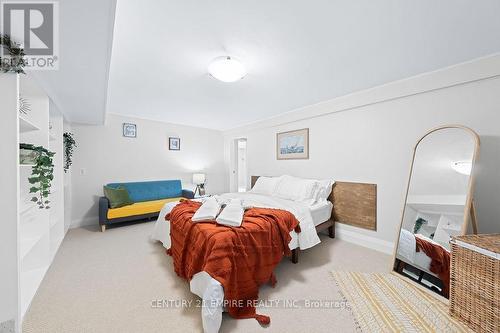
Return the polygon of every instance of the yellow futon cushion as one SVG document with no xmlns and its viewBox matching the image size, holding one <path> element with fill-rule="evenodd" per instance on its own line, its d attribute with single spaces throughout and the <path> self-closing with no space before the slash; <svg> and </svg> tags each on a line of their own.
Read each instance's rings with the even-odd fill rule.
<svg viewBox="0 0 500 333">
<path fill-rule="evenodd" d="M 117 208 L 109 209 L 107 213 L 107 218 L 110 219 L 140 215 L 152 213 L 160 212 L 163 207 L 165 203 L 182 200 L 181 196 L 176 198 L 172 198 L 150 201 L 143 202 L 139 202 L 129 205 Z"/>
</svg>

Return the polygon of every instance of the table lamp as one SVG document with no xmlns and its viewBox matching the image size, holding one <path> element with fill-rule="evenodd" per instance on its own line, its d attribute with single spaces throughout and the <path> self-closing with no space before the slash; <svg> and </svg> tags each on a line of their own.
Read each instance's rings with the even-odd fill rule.
<svg viewBox="0 0 500 333">
<path fill-rule="evenodd" d="M 205 195 L 205 190 L 204 186 L 206 178 L 204 173 L 194 173 L 192 178 L 193 184 L 197 185 L 195 190 L 194 195 L 196 195 L 197 191 L 200 196 Z"/>
</svg>

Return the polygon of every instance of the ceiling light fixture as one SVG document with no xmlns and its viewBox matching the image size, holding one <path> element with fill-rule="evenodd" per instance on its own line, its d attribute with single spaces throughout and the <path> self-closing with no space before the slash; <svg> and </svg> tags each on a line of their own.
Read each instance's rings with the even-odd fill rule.
<svg viewBox="0 0 500 333">
<path fill-rule="evenodd" d="M 468 161 L 455 161 L 457 162 L 452 162 L 451 165 L 452 169 L 461 174 L 466 175 L 470 175 L 472 170 L 472 162 Z"/>
<path fill-rule="evenodd" d="M 245 68 L 242 63 L 235 59 L 229 56 L 221 56 L 223 57 L 218 57 L 213 60 L 208 67 L 208 71 L 210 75 L 219 80 L 225 82 L 234 82 L 239 80 L 243 78 L 247 73 Z"/>
</svg>

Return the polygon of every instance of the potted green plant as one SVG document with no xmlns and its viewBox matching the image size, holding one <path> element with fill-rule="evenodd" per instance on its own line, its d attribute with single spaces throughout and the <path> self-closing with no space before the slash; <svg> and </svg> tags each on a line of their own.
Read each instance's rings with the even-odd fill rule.
<svg viewBox="0 0 500 333">
<path fill-rule="evenodd" d="M 415 221 L 413 233 L 416 234 L 418 233 L 423 225 L 428 224 L 428 221 L 420 217 Z"/>
<path fill-rule="evenodd" d="M 32 144 L 20 143 L 20 150 L 31 151 L 35 157 L 32 166 L 32 173 L 28 180 L 31 185 L 29 192 L 34 194 L 31 201 L 36 202 L 40 209 L 49 209 L 49 199 L 51 183 L 53 179 L 53 172 L 54 168 L 53 161 L 53 157 L 55 153 L 48 150 L 42 146 L 36 146 Z"/>
</svg>

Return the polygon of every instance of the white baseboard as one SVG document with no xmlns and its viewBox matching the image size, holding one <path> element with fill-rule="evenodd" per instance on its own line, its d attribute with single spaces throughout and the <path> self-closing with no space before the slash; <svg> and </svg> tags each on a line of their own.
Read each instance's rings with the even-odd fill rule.
<svg viewBox="0 0 500 333">
<path fill-rule="evenodd" d="M 394 250 L 394 243 L 377 238 L 366 235 L 353 231 L 347 230 L 342 228 L 337 225 L 336 230 L 336 238 L 365 247 L 387 254 L 392 255 Z"/>
<path fill-rule="evenodd" d="M 98 221 L 98 217 L 88 217 L 81 219 L 73 220 L 69 228 L 72 229 L 81 227 L 86 226 L 93 225 L 97 226 L 99 224 Z"/>
</svg>

